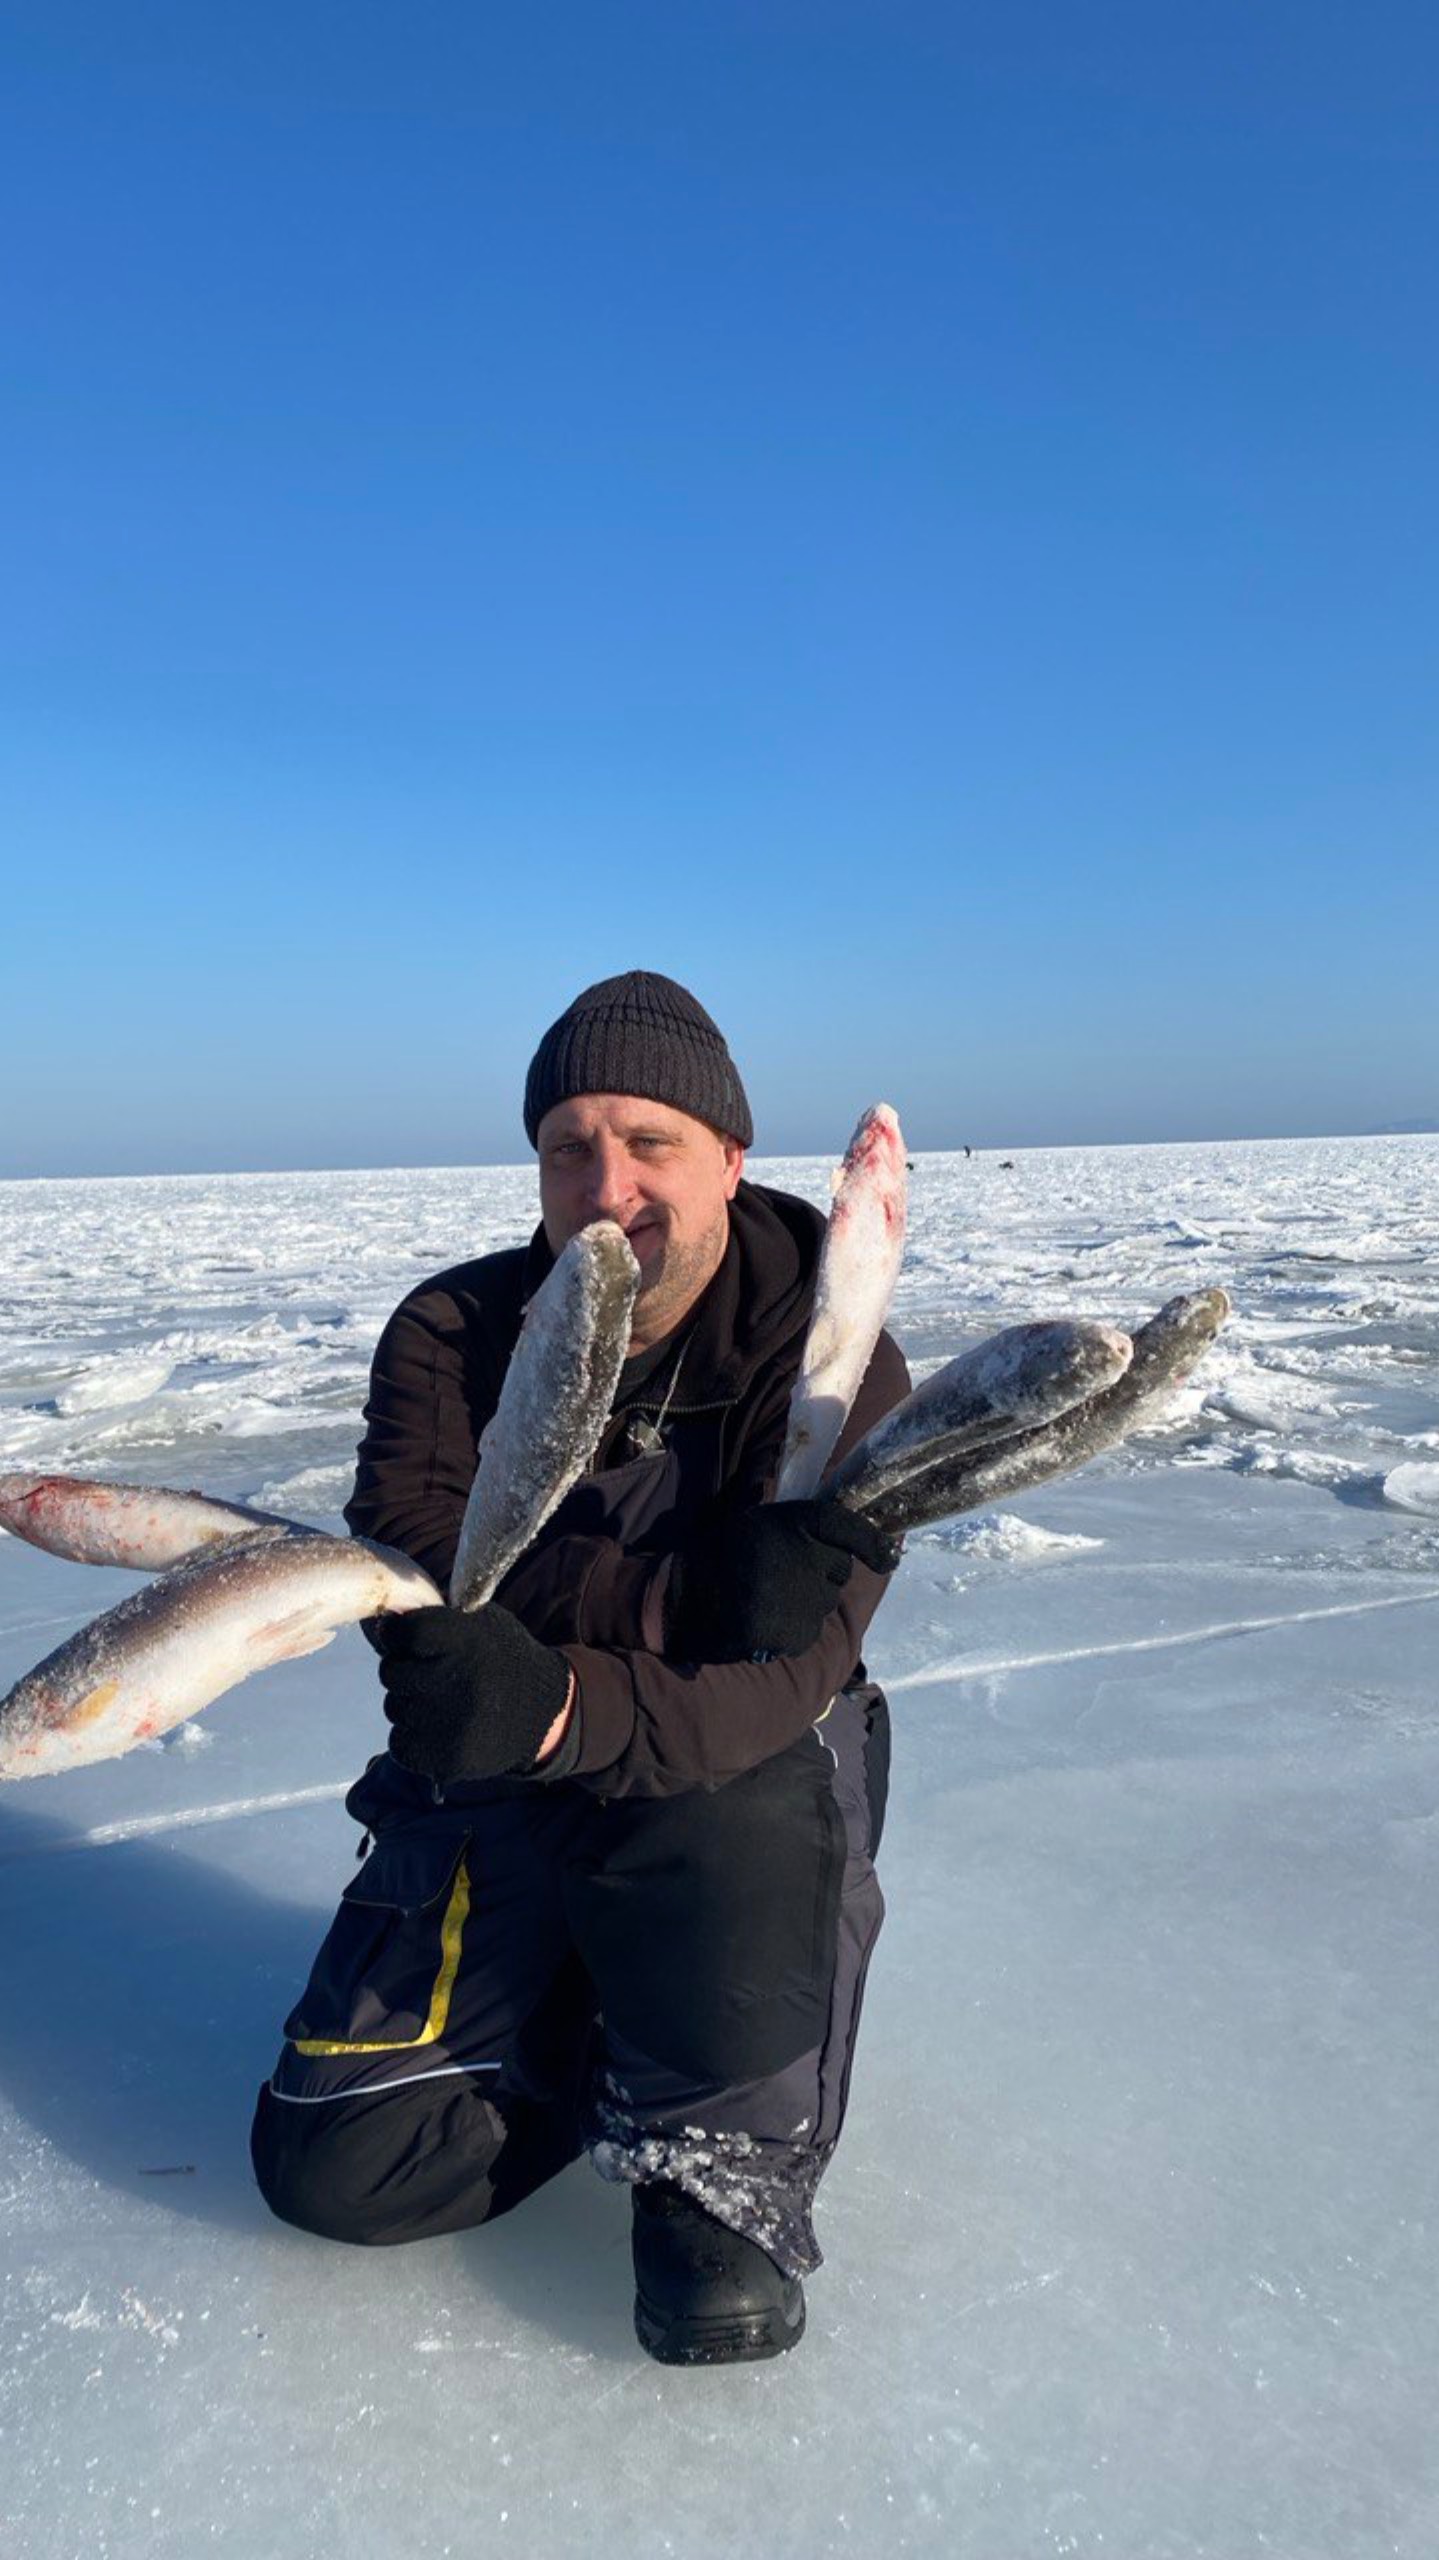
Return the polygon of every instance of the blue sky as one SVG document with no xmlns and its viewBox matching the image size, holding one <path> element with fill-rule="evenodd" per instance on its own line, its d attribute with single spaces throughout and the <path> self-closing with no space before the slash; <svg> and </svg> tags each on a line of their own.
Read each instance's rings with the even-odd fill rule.
<svg viewBox="0 0 1439 2560">
<path fill-rule="evenodd" d="M 1435 780 L 1439 19 L 1425 6 L 988 5 L 712 0 L 513 9 L 294 0 L 39 0 L 0 11 L 0 310 L 8 383 L 0 414 L 0 814 L 5 850 L 1 1173 L 518 1159 L 522 1073 L 537 1034 L 580 984 L 633 964 L 686 979 L 727 1029 L 768 1148 L 837 1148 L 866 1100 L 892 1098 L 916 1147 L 1358 1129 L 1439 1112 Z"/>
</svg>

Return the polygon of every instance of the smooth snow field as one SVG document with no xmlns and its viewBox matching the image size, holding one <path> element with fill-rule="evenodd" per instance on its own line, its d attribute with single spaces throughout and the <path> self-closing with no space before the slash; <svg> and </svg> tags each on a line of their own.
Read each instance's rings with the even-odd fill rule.
<svg viewBox="0 0 1439 2560">
<path fill-rule="evenodd" d="M 627 2197 L 581 2165 L 495 2229 L 391 2252 L 342 2251 L 272 2223 L 248 2180 L 250 2104 L 355 1852 L 339 1795 L 384 1737 L 372 1660 L 357 1634 L 237 1690 L 161 1747 L 0 1794 L 0 2555 L 385 2560 L 404 2554 L 931 2554 L 1111 2560 L 1430 2560 L 1439 2547 L 1439 2046 L 1435 2017 L 1439 1863 L 1439 1138 L 1053 1151 L 918 1159 L 895 1328 L 918 1371 L 1015 1319 L 1068 1312 L 1135 1322 L 1178 1290 L 1222 1281 L 1237 1311 L 1170 1424 L 1035 1496 L 915 1538 L 873 1636 L 897 1731 L 882 1869 L 891 1915 L 874 1965 L 845 2138 L 821 2196 L 808 2339 L 779 2363 L 698 2374 L 657 2369 L 632 2340 Z M 24 1183 L 0 1188 L 0 1463 L 194 1485 L 337 1526 L 375 1337 L 392 1304 L 424 1273 L 529 1232 L 534 1176 L 512 1169 Z M 0 1689 L 135 1583 L 0 1540 Z M 751 1168 L 824 1203 L 829 1162 Z"/>
</svg>

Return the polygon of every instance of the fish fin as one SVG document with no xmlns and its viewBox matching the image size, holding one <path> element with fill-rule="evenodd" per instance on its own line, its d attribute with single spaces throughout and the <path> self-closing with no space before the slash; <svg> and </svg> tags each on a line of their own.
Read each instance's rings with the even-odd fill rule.
<svg viewBox="0 0 1439 2560">
<path fill-rule="evenodd" d="M 333 1641 L 338 1630 L 332 1628 L 316 1631 L 307 1611 L 300 1611 L 270 1621 L 253 1632 L 252 1643 L 264 1646 L 270 1661 L 297 1659 L 322 1649 Z"/>
<path fill-rule="evenodd" d="M 334 1641 L 338 1630 L 330 1628 L 299 1642 L 293 1643 L 280 1658 L 286 1660 L 298 1659 L 324 1649 Z"/>
</svg>

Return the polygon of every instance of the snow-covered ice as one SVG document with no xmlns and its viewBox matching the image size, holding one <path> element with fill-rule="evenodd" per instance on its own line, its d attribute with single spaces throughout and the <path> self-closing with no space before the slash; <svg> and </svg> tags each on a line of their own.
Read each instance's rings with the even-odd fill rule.
<svg viewBox="0 0 1439 2560">
<path fill-rule="evenodd" d="M 353 1853 L 340 1796 L 381 1733 L 373 1668 L 358 1636 L 255 1680 L 155 1749 L 0 1796 L 0 1919 L 7 1958 L 0 2053 L 0 2553 L 365 2559 L 521 2545 L 531 2553 L 893 2552 L 1112 2560 L 1428 2560 L 1439 2543 L 1435 1943 L 1439 1898 L 1439 1139 L 1060 1151 L 917 1159 L 895 1325 L 919 1374 L 1006 1324 L 1052 1314 L 1133 1323 L 1179 1290 L 1226 1285 L 1236 1313 L 1169 1424 L 1037 1494 L 913 1539 L 871 1649 L 896 1710 L 895 1778 L 881 1867 L 889 1900 L 842 2149 L 821 2194 L 807 2341 L 774 2366 L 668 2374 L 632 2343 L 626 2198 L 582 2167 L 491 2231 L 385 2253 L 339 2251 L 273 2225 L 250 2187 L 244 2141 L 253 2093 Z M 424 1272 L 529 1231 L 534 1177 L 521 1169 L 12 1184 L 0 1191 L 0 1463 L 177 1483 L 338 1526 L 373 1339 L 395 1299 Z M 0 1539 L 0 1686 L 134 1584 Z M 828 1160 L 754 1168 L 826 1204 Z"/>
</svg>

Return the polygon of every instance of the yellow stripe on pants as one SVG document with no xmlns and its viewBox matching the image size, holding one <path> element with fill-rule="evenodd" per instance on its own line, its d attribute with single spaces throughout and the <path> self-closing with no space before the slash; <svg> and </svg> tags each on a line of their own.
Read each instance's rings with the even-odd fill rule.
<svg viewBox="0 0 1439 2560">
<path fill-rule="evenodd" d="M 361 2053 L 400 2051 L 428 2045 L 439 2038 L 446 2024 L 460 1957 L 463 1931 L 470 1904 L 470 1886 L 466 1859 L 461 1857 L 441 1927 L 441 1963 L 434 1982 L 426 2022 L 417 2036 L 407 2039 L 362 2041 L 298 2040 L 293 2049 L 306 2056 L 330 2056 Z"/>
</svg>

